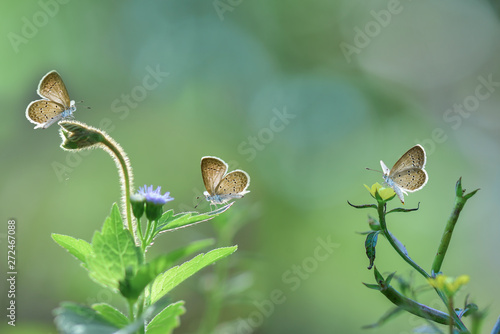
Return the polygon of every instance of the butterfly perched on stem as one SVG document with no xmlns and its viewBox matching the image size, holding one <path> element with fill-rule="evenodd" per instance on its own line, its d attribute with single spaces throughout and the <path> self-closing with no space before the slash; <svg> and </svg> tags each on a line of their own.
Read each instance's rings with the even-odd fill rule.
<svg viewBox="0 0 500 334">
<path fill-rule="evenodd" d="M 424 168 L 426 163 L 426 154 L 424 148 L 420 145 L 417 144 L 406 152 L 394 165 L 390 171 L 383 161 L 380 161 L 382 169 L 384 181 L 393 189 L 403 204 L 404 204 L 404 195 L 409 195 L 406 193 L 418 191 L 424 187 L 428 180 L 428 175 Z"/>
<path fill-rule="evenodd" d="M 247 190 L 250 182 L 250 177 L 244 170 L 235 170 L 227 174 L 228 166 L 221 158 L 210 156 L 206 156 L 201 159 L 201 169 L 203 181 L 206 189 L 204 193 L 206 200 L 213 204 L 223 204 L 232 199 L 241 198 L 250 191 Z"/>
</svg>

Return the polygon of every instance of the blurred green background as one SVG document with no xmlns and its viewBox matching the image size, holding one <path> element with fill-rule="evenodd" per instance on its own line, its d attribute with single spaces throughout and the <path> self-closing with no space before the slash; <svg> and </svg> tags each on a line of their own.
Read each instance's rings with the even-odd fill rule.
<svg viewBox="0 0 500 334">
<path fill-rule="evenodd" d="M 111 294 L 91 281 L 74 259 L 50 239 L 53 232 L 90 240 L 120 196 L 116 168 L 102 150 L 78 155 L 61 150 L 57 124 L 46 130 L 35 130 L 25 117 L 26 106 L 35 99 L 38 82 L 49 70 L 56 69 L 64 79 L 71 98 L 80 102 L 75 119 L 106 130 L 127 151 L 133 167 L 136 187 L 146 184 L 160 185 L 176 199 L 169 204 L 178 212 L 192 210 L 203 187 L 199 165 L 202 155 L 220 156 L 234 168 L 244 168 L 251 176 L 250 192 L 227 213 L 247 222 L 234 239 L 240 250 L 228 260 L 245 276 L 240 301 L 232 301 L 222 310 L 220 333 L 237 333 L 229 324 L 253 317 L 254 333 L 362 333 L 362 326 L 375 322 L 391 305 L 382 295 L 361 285 L 374 282 L 364 250 L 364 238 L 355 232 L 367 231 L 366 212 L 350 208 L 345 200 L 360 204 L 373 202 L 363 185 L 382 181 L 381 175 L 364 170 L 365 166 L 378 169 L 381 158 L 389 167 L 409 148 L 418 142 L 427 149 L 429 182 L 424 189 L 407 197 L 406 207 L 421 206 L 418 212 L 390 216 L 389 229 L 405 244 L 411 256 L 428 271 L 453 203 L 455 182 L 461 175 L 465 189 L 482 188 L 464 209 L 442 270 L 451 277 L 469 273 L 471 280 L 456 302 L 460 305 L 467 294 L 482 307 L 489 307 L 483 332 L 489 332 L 500 312 L 498 239 L 500 235 L 498 209 L 500 181 L 500 31 L 498 6 L 485 1 L 256 1 L 70 1 L 44 0 L 0 3 L 0 98 L 2 102 L 0 129 L 0 157 L 1 267 L 5 273 L 7 219 L 17 220 L 17 328 L 8 328 L 4 316 L 0 326 L 2 333 L 55 333 L 51 311 L 62 301 L 68 300 L 88 304 L 99 301 L 110 302 Z M 204 310 L 203 281 L 212 271 L 208 268 L 172 292 L 172 300 L 185 299 L 187 311 L 176 333 L 195 333 Z M 210 222 L 159 237 L 152 249 L 155 255 L 191 241 L 216 235 Z M 380 239 L 376 264 L 382 272 L 396 271 L 406 276 L 411 269 Z M 407 333 L 426 322 L 406 314 L 369 333 Z M 284 300 L 265 311 L 258 311 L 275 289 L 282 291 Z M 321 240 L 336 244 L 320 262 L 313 258 Z M 443 308 L 430 292 L 421 299 L 435 307 Z M 6 284 L 2 278 L 1 301 L 6 306 Z M 307 271 L 300 274 L 292 272 L 297 267 Z"/>
</svg>

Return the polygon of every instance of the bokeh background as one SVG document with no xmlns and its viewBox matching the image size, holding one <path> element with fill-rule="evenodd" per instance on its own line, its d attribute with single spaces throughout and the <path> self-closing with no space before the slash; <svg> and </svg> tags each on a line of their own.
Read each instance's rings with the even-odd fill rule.
<svg viewBox="0 0 500 334">
<path fill-rule="evenodd" d="M 117 173 L 112 161 L 102 150 L 78 155 L 61 150 L 57 125 L 38 131 L 25 118 L 25 107 L 35 98 L 39 78 L 54 68 L 62 75 L 72 99 L 80 101 L 75 119 L 106 130 L 127 151 L 133 167 L 136 187 L 146 184 L 160 185 L 176 199 L 170 204 L 177 212 L 192 210 L 203 187 L 198 163 L 203 155 L 216 155 L 251 174 L 251 192 L 232 207 L 225 221 L 239 221 L 242 225 L 231 244 L 239 244 L 238 252 L 230 258 L 232 278 L 241 298 L 231 297 L 221 312 L 219 333 L 239 333 L 230 325 L 250 319 L 255 333 L 363 333 L 362 326 L 375 322 L 391 305 L 382 295 L 361 285 L 374 282 L 364 251 L 364 238 L 355 232 L 367 231 L 367 212 L 348 207 L 346 200 L 359 204 L 373 201 L 362 185 L 382 181 L 380 174 L 364 170 L 365 166 L 377 169 L 382 158 L 389 167 L 409 148 L 418 142 L 427 149 L 429 182 L 424 189 L 407 197 L 407 207 L 421 206 L 418 212 L 390 216 L 389 228 L 405 244 L 412 257 L 428 271 L 453 203 L 455 182 L 462 176 L 465 189 L 482 188 L 463 211 L 442 270 L 451 277 L 469 273 L 471 280 L 456 302 L 461 304 L 466 294 L 488 312 L 483 331 L 489 332 L 500 312 L 498 239 L 500 234 L 498 209 L 500 182 L 500 38 L 499 7 L 495 1 L 292 1 L 78 1 L 44 0 L 0 3 L 0 113 L 0 157 L 1 267 L 5 273 L 7 219 L 17 220 L 17 327 L 9 328 L 3 315 L 1 333 L 55 333 L 51 311 L 62 301 L 68 300 L 88 304 L 99 301 L 123 302 L 93 283 L 73 258 L 51 240 L 50 233 L 62 233 L 89 240 L 120 196 Z M 172 300 L 185 299 L 187 311 L 176 333 L 195 333 L 205 311 L 204 287 L 214 268 L 208 268 L 173 291 Z M 194 240 L 216 236 L 213 221 L 157 238 L 152 256 Z M 375 262 L 381 271 L 408 275 L 411 269 L 380 239 Z M 370 333 L 407 333 L 426 322 L 407 314 Z M 262 310 L 277 289 L 283 293 L 280 303 Z M 316 249 L 326 242 L 335 245 L 318 261 Z M 7 304 L 5 278 L 1 279 L 2 308 Z M 421 299 L 441 308 L 431 292 Z M 415 276 L 415 284 L 425 284 Z"/>
</svg>

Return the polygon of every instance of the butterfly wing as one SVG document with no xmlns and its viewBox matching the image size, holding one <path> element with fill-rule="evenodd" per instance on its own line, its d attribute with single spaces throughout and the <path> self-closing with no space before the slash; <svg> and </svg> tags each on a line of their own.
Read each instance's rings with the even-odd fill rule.
<svg viewBox="0 0 500 334">
<path fill-rule="evenodd" d="M 424 150 L 421 145 L 416 145 L 411 148 L 396 162 L 392 168 L 390 174 L 392 178 L 392 173 L 412 168 L 423 169 L 426 163 L 426 155 Z"/>
<path fill-rule="evenodd" d="M 236 198 L 240 198 L 250 191 L 246 191 L 249 185 L 250 178 L 248 174 L 241 170 L 236 170 L 227 174 L 220 182 L 217 187 L 215 194 L 222 196 L 220 197 Z"/>
<path fill-rule="evenodd" d="M 219 184 L 223 178 L 228 168 L 227 164 L 222 160 L 216 157 L 207 156 L 202 158 L 201 163 L 201 169 L 203 181 L 207 192 L 211 195 L 215 194 L 216 188 Z"/>
<path fill-rule="evenodd" d="M 401 201 L 404 205 L 404 198 L 403 194 L 407 194 L 407 192 L 413 192 L 422 189 L 427 182 L 428 178 L 427 172 L 424 169 L 426 162 L 426 156 L 425 151 L 421 145 L 416 145 L 411 148 L 397 161 L 389 172 L 382 166 L 384 170 L 384 178 L 389 186 L 393 188 Z"/>
<path fill-rule="evenodd" d="M 403 171 L 397 173 L 391 176 L 392 181 L 400 188 L 402 189 L 404 193 L 417 191 L 423 188 L 427 182 L 428 178 L 427 172 L 423 169 L 417 168 L 410 168 Z"/>
<path fill-rule="evenodd" d="M 383 174 L 385 175 L 389 175 L 390 171 L 389 169 L 381 159 L 380 163 L 382 170 Z"/>
<path fill-rule="evenodd" d="M 41 96 L 64 106 L 64 109 L 69 109 L 71 103 L 68 92 L 62 79 L 58 73 L 54 70 L 46 74 L 41 80 L 38 88 L 37 93 Z"/>
<path fill-rule="evenodd" d="M 65 109 L 64 106 L 56 102 L 51 101 L 47 100 L 36 100 L 29 104 L 26 110 L 26 116 L 29 121 L 38 125 L 34 128 L 46 128 L 59 120 L 64 117 L 64 113 Z"/>
</svg>

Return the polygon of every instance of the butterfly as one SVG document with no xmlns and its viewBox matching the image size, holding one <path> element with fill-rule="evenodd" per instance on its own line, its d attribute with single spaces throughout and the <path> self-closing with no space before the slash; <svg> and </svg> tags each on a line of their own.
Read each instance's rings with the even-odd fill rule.
<svg viewBox="0 0 500 334">
<path fill-rule="evenodd" d="M 64 118 L 71 116 L 76 110 L 75 101 L 70 100 L 67 90 L 61 77 L 55 70 L 53 70 L 45 75 L 40 82 L 37 91 L 38 95 L 44 99 L 32 101 L 28 106 L 26 110 L 26 116 L 29 121 L 36 124 L 35 129 L 40 128 L 46 129 L 47 128 L 54 123 Z"/>
<path fill-rule="evenodd" d="M 217 157 L 210 156 L 206 156 L 201 159 L 201 169 L 203 181 L 206 189 L 204 193 L 206 200 L 213 204 L 223 204 L 232 199 L 241 198 L 246 194 L 250 192 L 246 190 L 248 188 L 250 181 L 249 175 L 244 170 L 235 170 L 226 174 L 228 166 L 223 160 Z"/>
<path fill-rule="evenodd" d="M 408 150 L 394 165 L 390 171 L 383 161 L 379 161 L 382 167 L 384 182 L 393 189 L 403 204 L 404 204 L 404 198 L 403 194 L 408 195 L 407 192 L 414 192 L 423 188 L 428 180 L 428 175 L 424 168 L 426 163 L 426 154 L 424 148 L 420 145 L 417 144 Z"/>
</svg>

